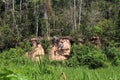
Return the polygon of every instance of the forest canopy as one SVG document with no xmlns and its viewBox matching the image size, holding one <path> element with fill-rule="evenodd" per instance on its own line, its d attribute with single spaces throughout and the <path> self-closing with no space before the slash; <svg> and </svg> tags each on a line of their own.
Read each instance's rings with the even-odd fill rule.
<svg viewBox="0 0 120 80">
<path fill-rule="evenodd" d="M 110 42 L 113 41 L 117 43 L 119 43 L 120 37 L 120 0 L 0 0 L 0 50 L 2 50 L 10 47 L 14 47 L 20 42 L 27 38 L 31 37 L 32 36 L 39 36 L 43 37 L 47 39 L 50 37 L 55 36 L 71 36 L 76 38 L 81 37 L 86 39 L 91 36 L 94 35 L 100 36 L 104 44 L 104 41 Z"/>
</svg>

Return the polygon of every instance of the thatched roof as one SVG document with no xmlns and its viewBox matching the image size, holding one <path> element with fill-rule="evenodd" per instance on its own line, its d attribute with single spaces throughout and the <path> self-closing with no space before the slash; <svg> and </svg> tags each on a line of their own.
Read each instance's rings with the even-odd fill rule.
<svg viewBox="0 0 120 80">
<path fill-rule="evenodd" d="M 59 39 L 67 39 L 72 40 L 72 37 L 70 36 L 61 36 L 63 37 L 59 37 Z"/>
</svg>

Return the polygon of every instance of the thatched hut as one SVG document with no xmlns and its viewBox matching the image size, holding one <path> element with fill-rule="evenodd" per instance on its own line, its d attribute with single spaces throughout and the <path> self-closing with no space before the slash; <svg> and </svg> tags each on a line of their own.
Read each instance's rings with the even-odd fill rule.
<svg viewBox="0 0 120 80">
<path fill-rule="evenodd" d="M 44 50 L 41 44 L 39 43 L 38 42 L 39 38 L 31 38 L 30 41 L 32 45 L 32 47 L 31 51 L 28 52 L 27 51 L 26 56 L 32 60 L 39 61 L 39 60 L 44 54 Z"/>
<path fill-rule="evenodd" d="M 61 37 L 57 38 L 53 38 L 52 42 L 53 40 L 52 44 L 49 55 L 51 56 L 49 56 L 50 60 L 66 60 L 70 54 L 71 49 L 70 51 L 71 47 L 70 39 L 67 37 Z"/>
</svg>

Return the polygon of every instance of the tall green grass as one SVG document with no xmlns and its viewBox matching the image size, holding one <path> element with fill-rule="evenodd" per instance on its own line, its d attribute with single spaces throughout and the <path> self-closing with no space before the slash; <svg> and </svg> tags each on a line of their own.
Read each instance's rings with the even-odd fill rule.
<svg viewBox="0 0 120 80">
<path fill-rule="evenodd" d="M 61 76 L 61 80 L 65 80 L 62 78 L 64 77 L 59 75 L 64 72 L 67 80 L 120 80 L 120 66 L 116 67 L 112 66 L 106 68 L 90 69 L 87 67 L 67 67 L 60 65 L 60 62 L 52 62 L 45 58 L 46 59 L 39 61 L 41 62 L 34 62 L 28 59 L 24 56 L 24 50 L 23 50 L 19 48 L 15 49 L 11 49 L 8 51 L 4 51 L 4 52 L 0 54 L 0 80 L 59 80 Z"/>
</svg>

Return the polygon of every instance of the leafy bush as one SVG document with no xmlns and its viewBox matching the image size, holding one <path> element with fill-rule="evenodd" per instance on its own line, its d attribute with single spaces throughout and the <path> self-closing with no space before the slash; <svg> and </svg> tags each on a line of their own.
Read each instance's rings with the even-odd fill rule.
<svg viewBox="0 0 120 80">
<path fill-rule="evenodd" d="M 15 47 L 20 39 L 21 39 L 21 35 L 18 36 L 12 29 L 9 25 L 5 24 L 7 25 L 0 26 L 0 51 L 5 50 L 3 49 L 7 49 L 11 47 Z"/>
<path fill-rule="evenodd" d="M 95 26 L 89 27 L 87 28 L 88 34 L 89 35 L 97 35 L 95 34 L 99 35 L 103 33 L 103 28 L 102 27 L 98 25 L 93 25 Z"/>
<path fill-rule="evenodd" d="M 0 76 L 0 80 L 28 80 L 25 76 L 19 75 L 10 70 L 6 69 L 2 70 L 1 69 Z"/>
<path fill-rule="evenodd" d="M 50 41 L 46 39 L 43 39 L 41 42 L 43 47 L 45 51 L 45 53 L 48 53 L 49 51 L 50 45 Z"/>
<path fill-rule="evenodd" d="M 113 65 L 120 65 L 120 49 L 115 47 L 106 47 L 106 49 L 105 54 L 106 54 L 108 59 L 112 64 Z"/>
<path fill-rule="evenodd" d="M 53 74 L 55 70 L 54 68 L 55 67 L 49 64 L 51 64 L 46 55 L 45 58 L 40 61 L 41 62 L 32 61 L 26 58 L 24 54 L 26 52 L 21 48 L 11 48 L 11 49 L 7 51 L 3 51 L 0 55 L 0 62 L 1 60 L 0 65 L 1 63 L 0 72 L 1 70 L 1 68 L 3 72 L 1 72 L 0 73 L 0 80 L 27 80 L 28 79 L 25 79 L 23 78 L 25 77 L 18 74 L 25 74 L 26 77 L 26 75 L 30 75 L 29 77 L 32 79 L 27 78 L 29 79 L 28 80 L 38 80 L 40 79 L 37 79 L 37 76 L 41 74 L 43 75 L 44 74 Z M 9 70 L 5 71 L 7 70 L 5 69 L 10 69 L 8 73 L 8 71 Z M 4 71 L 6 73 L 3 73 Z"/>
<path fill-rule="evenodd" d="M 3 54 L 2 57 L 6 57 L 10 58 L 15 57 L 19 57 L 23 55 L 25 54 L 23 53 L 25 53 L 23 49 L 19 48 L 10 48 L 10 50 L 6 51 L 4 51 L 0 54 Z"/>
<path fill-rule="evenodd" d="M 102 50 L 96 48 L 92 45 L 87 45 L 89 46 L 83 45 L 73 45 L 71 55 L 68 61 L 67 60 L 67 65 L 70 66 L 76 66 L 87 65 L 91 68 L 94 68 L 103 67 L 107 66 L 106 61 L 107 63 L 107 57 L 106 56 L 102 51 Z"/>
<path fill-rule="evenodd" d="M 26 52 L 31 50 L 31 43 L 29 41 L 25 41 L 23 42 L 19 42 L 19 47 L 26 51 Z"/>
<path fill-rule="evenodd" d="M 19 48 L 11 48 L 10 50 L 6 51 L 4 51 L 1 53 L 0 60 L 1 61 L 5 64 L 8 64 L 12 62 L 12 63 L 16 64 L 20 63 L 21 60 L 25 53 L 25 51 L 23 49 Z"/>
</svg>

